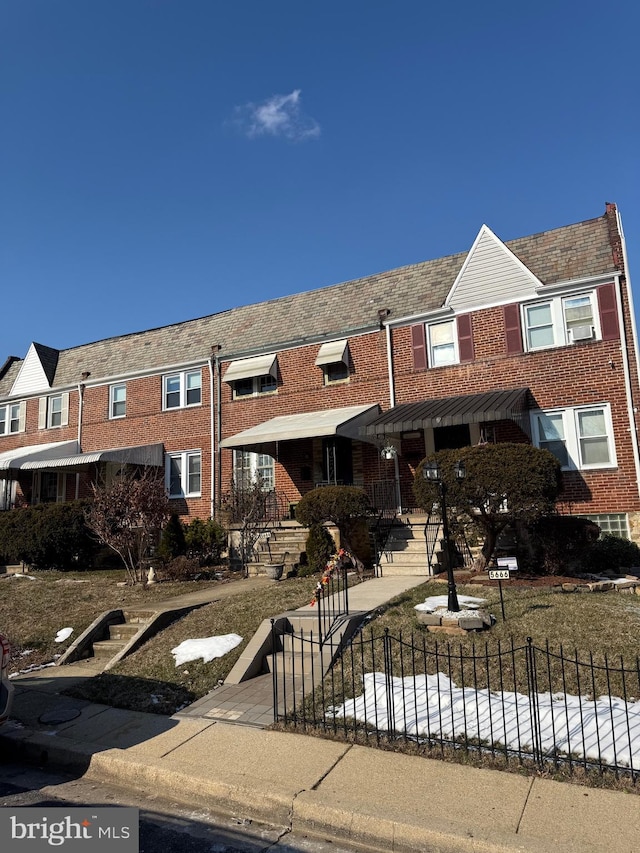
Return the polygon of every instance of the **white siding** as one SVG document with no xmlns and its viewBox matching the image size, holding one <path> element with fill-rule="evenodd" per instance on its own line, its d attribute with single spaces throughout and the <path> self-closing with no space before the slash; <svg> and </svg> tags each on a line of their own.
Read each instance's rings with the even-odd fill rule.
<svg viewBox="0 0 640 853">
<path fill-rule="evenodd" d="M 457 312 L 464 312 L 490 305 L 504 304 L 535 296 L 540 282 L 494 234 L 487 227 L 483 226 L 449 294 L 447 304 Z"/>
<path fill-rule="evenodd" d="M 50 385 L 37 352 L 33 344 L 32 344 L 22 365 L 11 390 L 11 396 L 22 396 L 49 390 Z"/>
</svg>

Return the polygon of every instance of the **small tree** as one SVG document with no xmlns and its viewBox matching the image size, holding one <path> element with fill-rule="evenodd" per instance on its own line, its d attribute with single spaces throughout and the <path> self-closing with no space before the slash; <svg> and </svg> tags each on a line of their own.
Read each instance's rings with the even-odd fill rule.
<svg viewBox="0 0 640 853">
<path fill-rule="evenodd" d="M 474 565 L 477 570 L 483 570 L 494 555 L 498 538 L 505 528 L 518 522 L 530 524 L 542 517 L 553 513 L 561 486 L 560 463 L 550 452 L 526 444 L 503 443 L 482 445 L 453 450 L 445 450 L 434 454 L 440 470 L 447 492 L 447 505 L 456 511 L 456 518 L 451 521 L 452 527 L 465 516 L 484 538 L 481 554 Z M 419 506 L 427 510 L 440 501 L 438 485 L 423 478 L 423 467 L 427 460 L 423 460 L 417 468 L 414 483 L 414 493 Z M 454 467 L 457 461 L 463 461 L 467 476 L 461 480 L 455 478 Z"/>
<path fill-rule="evenodd" d="M 142 473 L 135 471 L 124 474 L 109 485 L 93 485 L 93 503 L 86 511 L 87 525 L 101 542 L 118 554 L 125 566 L 130 583 L 142 581 L 143 562 L 150 552 L 151 547 L 157 543 L 162 527 L 170 515 L 169 504 L 162 475 L 153 468 L 145 468 Z"/>
<path fill-rule="evenodd" d="M 215 520 L 210 518 L 206 521 L 195 517 L 186 527 L 185 536 L 187 555 L 199 561 L 200 566 L 208 566 L 220 564 L 222 552 L 226 546 L 227 536 L 222 526 Z"/>
<path fill-rule="evenodd" d="M 230 490 L 223 498 L 221 504 L 221 510 L 229 523 L 236 527 L 239 533 L 239 550 L 243 573 L 247 574 L 247 568 L 252 559 L 257 541 L 264 530 L 267 519 L 267 512 L 269 493 L 265 488 L 265 482 L 261 474 L 257 474 L 251 482 L 239 484 L 234 482 Z"/>
<path fill-rule="evenodd" d="M 328 486 L 315 489 L 304 495 L 296 506 L 296 519 L 305 526 L 310 528 L 314 525 L 329 521 L 337 526 L 340 536 L 340 545 L 351 552 L 355 557 L 357 569 L 360 575 L 363 568 L 362 559 L 369 559 L 369 550 L 368 533 L 366 529 L 366 521 L 373 511 L 365 490 L 351 486 Z"/>
<path fill-rule="evenodd" d="M 162 531 L 160 542 L 158 549 L 158 556 L 167 561 L 179 556 L 185 555 L 187 549 L 185 535 L 185 531 L 177 513 L 172 512 L 167 523 Z"/>
</svg>

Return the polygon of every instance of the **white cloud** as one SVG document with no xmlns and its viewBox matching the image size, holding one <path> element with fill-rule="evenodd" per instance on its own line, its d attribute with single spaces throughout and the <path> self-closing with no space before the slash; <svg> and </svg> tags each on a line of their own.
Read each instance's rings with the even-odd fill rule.
<svg viewBox="0 0 640 853">
<path fill-rule="evenodd" d="M 297 142 L 319 137 L 320 133 L 320 125 L 311 117 L 302 112 L 300 104 L 301 90 L 297 89 L 286 95 L 275 94 L 260 104 L 249 103 L 235 108 L 234 115 L 234 124 L 239 127 L 241 131 L 251 138 L 266 135 L 281 137 Z"/>
</svg>

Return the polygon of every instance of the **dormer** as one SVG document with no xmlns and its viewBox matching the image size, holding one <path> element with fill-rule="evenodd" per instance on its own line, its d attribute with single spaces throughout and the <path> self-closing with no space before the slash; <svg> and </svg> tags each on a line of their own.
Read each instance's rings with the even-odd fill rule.
<svg viewBox="0 0 640 853">
<path fill-rule="evenodd" d="M 53 386 L 59 355 L 59 351 L 55 349 L 33 342 L 24 360 L 11 390 L 11 396 L 25 396 L 47 391 Z"/>
</svg>

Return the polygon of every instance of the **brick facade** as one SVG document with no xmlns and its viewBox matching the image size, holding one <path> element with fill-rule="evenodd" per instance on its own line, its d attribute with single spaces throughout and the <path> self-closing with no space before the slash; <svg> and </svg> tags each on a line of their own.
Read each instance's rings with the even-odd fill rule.
<svg viewBox="0 0 640 853">
<path fill-rule="evenodd" d="M 566 471 L 560 511 L 584 514 L 627 513 L 632 534 L 640 540 L 640 508 L 635 413 L 640 396 L 630 299 L 625 280 L 624 251 L 614 204 L 607 206 L 603 217 L 509 242 L 507 248 L 535 277 L 540 301 L 577 288 L 609 287 L 617 299 L 600 334 L 589 340 L 531 351 L 508 352 L 505 299 L 467 306 L 443 315 L 455 284 L 464 273 L 465 253 L 316 291 L 250 306 L 173 326 L 60 351 L 50 387 L 32 387 L 19 397 L 12 392 L 24 361 L 9 359 L 0 370 L 0 409 L 18 399 L 26 402 L 25 430 L 0 434 L 0 485 L 7 476 L 18 480 L 17 502 L 31 502 L 36 473 L 2 467 L 3 459 L 33 446 L 80 439 L 82 453 L 162 442 L 166 454 L 193 451 L 201 453 L 200 496 L 174 499 L 174 507 L 184 516 L 208 517 L 232 479 L 233 451 L 218 448 L 218 442 L 277 417 L 359 406 L 378 406 L 384 412 L 394 405 L 508 389 L 529 388 L 529 408 L 549 411 L 601 404 L 610 412 L 615 452 L 615 465 Z M 327 441 L 321 435 L 282 441 L 273 452 L 276 491 L 291 505 L 326 476 Z M 415 361 L 416 329 L 438 316 L 456 316 L 459 339 L 459 363 L 430 367 L 425 349 L 419 367 Z M 238 360 L 270 353 L 277 355 L 277 391 L 234 399 L 232 384 L 223 380 L 228 367 Z M 351 440 L 348 451 L 351 481 L 369 488 L 395 480 L 395 461 L 381 457 L 382 440 Z M 429 428 L 396 436 L 402 506 L 412 506 L 411 482 L 417 465 L 434 444 L 434 430 Z M 199 404 L 163 411 L 163 374 L 201 370 L 202 384 Z M 342 339 L 349 342 L 348 380 L 326 384 L 323 368 L 314 364 L 321 344 Z M 38 428 L 39 397 L 60 392 L 69 393 L 68 424 L 53 428 Z M 529 435 L 511 419 L 473 427 L 470 440 L 529 441 Z M 63 470 L 65 499 L 88 493 L 88 480 L 100 466 Z M 126 417 L 109 419 L 109 388 L 112 383 L 126 384 Z M 613 322 L 619 336 L 608 334 Z"/>
</svg>

